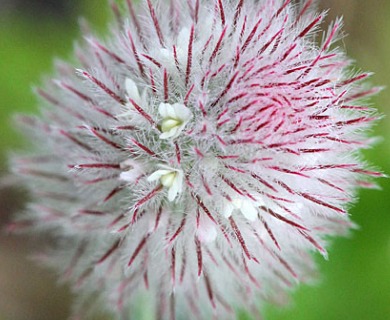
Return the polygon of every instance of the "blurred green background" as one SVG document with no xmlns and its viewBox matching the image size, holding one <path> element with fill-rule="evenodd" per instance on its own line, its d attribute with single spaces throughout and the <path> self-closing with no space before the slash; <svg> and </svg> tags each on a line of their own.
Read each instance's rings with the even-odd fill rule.
<svg viewBox="0 0 390 320">
<path fill-rule="evenodd" d="M 317 256 L 320 278 L 313 286 L 302 286 L 292 294 L 291 304 L 283 308 L 272 306 L 266 308 L 265 320 L 350 320 L 390 320 L 390 179 L 381 179 L 380 183 L 382 190 L 362 190 L 359 195 L 360 199 L 350 212 L 354 220 L 362 228 L 353 232 L 350 238 L 333 239 L 328 262 Z M 0 175 L 6 175 L 6 150 L 21 147 L 22 141 L 12 128 L 11 115 L 16 112 L 32 112 L 36 110 L 37 103 L 31 88 L 40 84 L 43 76 L 52 73 L 54 57 L 71 58 L 74 40 L 79 38 L 78 20 L 81 16 L 86 18 L 94 28 L 102 32 L 109 17 L 107 0 L 0 0 Z M 57 285 L 54 274 L 36 267 L 26 257 L 32 246 L 30 240 L 2 235 L 0 239 L 0 320 L 65 320 L 69 312 L 70 296 L 65 286 Z M 344 31 L 348 36 L 340 43 L 361 69 L 375 72 L 371 82 L 376 85 L 390 86 L 390 0 L 323 0 L 318 3 L 323 8 L 330 8 L 329 21 L 338 16 L 344 16 Z M 375 128 L 372 134 L 384 138 L 375 148 L 366 152 L 367 159 L 385 172 L 390 174 L 390 120 L 387 116 Z M 0 187 L 0 225 L 10 220 L 10 215 L 22 206 L 22 194 L 3 183 Z M 373 99 L 373 103 L 384 114 L 390 113 L 390 88 Z M 241 319 L 250 319 L 243 314 Z"/>
</svg>

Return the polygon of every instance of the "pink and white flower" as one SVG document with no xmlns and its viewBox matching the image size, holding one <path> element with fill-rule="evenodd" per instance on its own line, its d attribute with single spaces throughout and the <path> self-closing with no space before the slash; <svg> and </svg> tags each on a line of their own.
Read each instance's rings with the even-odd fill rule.
<svg viewBox="0 0 390 320">
<path fill-rule="evenodd" d="M 158 319 L 208 319 L 234 319 L 236 307 L 255 313 L 258 305 L 266 301 L 283 301 L 288 289 L 309 280 L 314 268 L 311 252 L 317 250 L 326 256 L 326 238 L 343 234 L 353 226 L 346 211 L 358 187 L 371 187 L 370 178 L 382 175 L 370 169 L 360 159 L 359 151 L 372 145 L 366 133 L 377 116 L 362 99 L 379 91 L 362 84 L 369 74 L 350 71 L 350 62 L 334 43 L 339 39 L 340 19 L 324 34 L 322 43 L 317 42 L 320 26 L 325 14 L 315 12 L 311 1 L 225 0 L 142 0 L 139 5 L 127 0 L 127 11 L 123 12 L 113 3 L 118 23 L 111 29 L 110 37 L 104 42 L 89 34 L 85 45 L 77 49 L 78 66 L 61 64 L 55 79 L 37 92 L 42 97 L 43 111 L 40 116 L 22 116 L 18 119 L 36 147 L 29 155 L 15 157 L 13 170 L 25 179 L 34 199 L 15 224 L 33 230 L 49 232 L 59 239 L 48 256 L 48 264 L 57 268 L 82 296 L 75 313 L 84 320 L 90 308 L 104 305 L 117 317 L 126 318 L 150 308 Z"/>
</svg>

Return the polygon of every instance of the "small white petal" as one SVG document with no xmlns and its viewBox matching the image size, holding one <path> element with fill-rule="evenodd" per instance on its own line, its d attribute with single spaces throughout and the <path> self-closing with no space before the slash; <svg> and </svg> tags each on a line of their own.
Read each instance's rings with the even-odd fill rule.
<svg viewBox="0 0 390 320">
<path fill-rule="evenodd" d="M 175 109 L 172 104 L 167 104 L 167 117 L 175 119 L 178 119 Z"/>
<path fill-rule="evenodd" d="M 224 209 L 223 214 L 226 218 L 229 218 L 232 214 L 232 213 L 235 208 L 233 204 L 230 201 L 226 201 Z"/>
<path fill-rule="evenodd" d="M 184 175 L 183 171 L 179 170 L 178 169 L 177 174 L 176 180 L 177 184 L 178 192 L 181 193 L 183 189 L 183 185 Z"/>
<path fill-rule="evenodd" d="M 158 170 L 156 171 L 150 175 L 147 179 L 148 182 L 149 180 L 149 182 L 158 180 L 164 175 L 168 174 L 172 172 L 172 170 Z"/>
<path fill-rule="evenodd" d="M 168 103 L 160 103 L 159 107 L 159 111 L 160 115 L 164 118 L 170 118 L 177 119 L 175 111 L 172 105 Z"/>
<path fill-rule="evenodd" d="M 169 104 L 165 103 L 160 103 L 158 110 L 161 116 L 164 118 L 168 117 L 168 108 Z"/>
<path fill-rule="evenodd" d="M 177 183 L 175 181 L 169 189 L 168 192 L 168 199 L 171 203 L 174 200 L 179 192 L 179 187 Z"/>
<path fill-rule="evenodd" d="M 185 105 L 176 103 L 172 106 L 174 110 L 176 118 L 180 119 L 183 122 L 188 122 L 192 117 L 192 113 L 189 108 L 188 109 Z"/>
<path fill-rule="evenodd" d="M 132 79 L 128 78 L 126 78 L 125 83 L 126 92 L 128 97 L 129 98 L 133 100 L 138 104 L 142 103 L 141 102 L 141 99 L 138 88 L 134 81 Z"/>
<path fill-rule="evenodd" d="M 173 201 L 176 197 L 178 193 L 179 195 L 182 191 L 183 187 L 183 178 L 184 176 L 183 171 L 179 170 L 178 169 L 175 173 L 175 179 L 172 184 L 172 185 L 169 190 L 168 195 L 168 199 L 169 201 Z"/>
<path fill-rule="evenodd" d="M 227 200 L 224 206 L 224 211 L 223 213 L 226 218 L 229 218 L 234 210 L 240 211 L 244 216 L 244 217 L 250 221 L 255 221 L 258 215 L 257 207 L 260 205 L 259 203 L 251 200 L 240 198 L 234 198 L 231 202 Z"/>
</svg>

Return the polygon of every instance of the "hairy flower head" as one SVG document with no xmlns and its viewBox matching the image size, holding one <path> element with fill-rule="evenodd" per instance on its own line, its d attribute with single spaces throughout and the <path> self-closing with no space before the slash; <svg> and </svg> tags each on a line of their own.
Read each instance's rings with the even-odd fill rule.
<svg viewBox="0 0 390 320">
<path fill-rule="evenodd" d="M 282 301 L 288 288 L 309 279 L 314 268 L 310 252 L 316 250 L 326 255 L 325 238 L 330 235 L 342 234 L 352 226 L 346 211 L 358 186 L 371 187 L 367 177 L 381 175 L 367 169 L 359 159 L 359 150 L 371 144 L 365 133 L 375 118 L 374 112 L 363 104 L 361 99 L 376 92 L 377 88 L 365 88 L 361 83 L 369 74 L 351 72 L 349 60 L 335 47 L 341 22 L 337 21 L 323 35 L 322 41 L 317 40 L 324 15 L 314 12 L 310 1 L 200 0 L 142 1 L 137 5 L 128 0 L 126 13 L 113 6 L 118 21 L 104 43 L 88 33 L 86 45 L 77 49 L 78 67 L 59 64 L 57 76 L 38 92 L 45 106 L 40 117 L 20 116 L 19 121 L 28 132 L 35 147 L 30 155 L 15 157 L 13 170 L 25 178 L 34 197 L 26 213 L 14 225 L 51 233 L 58 239 L 54 250 L 47 255 L 47 262 L 59 269 L 64 278 L 82 292 L 81 307 L 75 311 L 81 318 L 89 307 L 103 300 L 116 316 L 128 314 L 141 302 L 160 319 L 209 319 L 213 313 L 219 319 L 233 319 L 237 306 L 253 310 L 263 301 Z"/>
</svg>

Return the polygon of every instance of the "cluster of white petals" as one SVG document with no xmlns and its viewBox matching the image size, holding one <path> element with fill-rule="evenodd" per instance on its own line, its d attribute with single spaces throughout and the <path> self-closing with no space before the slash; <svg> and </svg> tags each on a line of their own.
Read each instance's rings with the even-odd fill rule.
<svg viewBox="0 0 390 320">
<path fill-rule="evenodd" d="M 179 136 L 188 122 L 192 119 L 192 113 L 186 106 L 182 104 L 176 103 L 172 105 L 167 103 L 161 103 L 159 106 L 159 112 L 162 118 L 161 124 L 161 128 L 162 134 L 160 135 L 160 139 L 173 139 Z"/>
<path fill-rule="evenodd" d="M 147 178 L 148 181 L 154 181 L 159 180 L 162 186 L 168 188 L 168 201 L 174 201 L 177 196 L 182 192 L 183 188 L 183 170 L 171 168 L 160 164 L 161 169 L 156 171 Z"/>
</svg>

